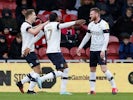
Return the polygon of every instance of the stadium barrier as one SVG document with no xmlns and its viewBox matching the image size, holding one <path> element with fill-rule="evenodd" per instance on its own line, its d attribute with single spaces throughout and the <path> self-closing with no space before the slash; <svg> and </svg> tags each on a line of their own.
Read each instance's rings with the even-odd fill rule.
<svg viewBox="0 0 133 100">
<path fill-rule="evenodd" d="M 19 92 L 19 91 L 15 84 L 16 84 L 16 82 L 22 79 L 25 75 L 31 71 L 31 69 L 27 63 L 0 63 L 0 92 Z M 73 92 L 88 92 L 90 88 L 89 85 L 89 64 L 87 63 L 68 63 L 70 69 L 69 76 L 71 77 L 68 83 L 67 87 L 68 91 Z M 119 92 L 133 92 L 133 74 L 130 72 L 133 72 L 133 63 L 109 63 L 108 66 L 109 70 L 110 69 L 114 76 Z M 101 71 L 99 65 L 97 71 L 96 91 L 99 92 L 111 92 L 111 87 L 107 79 Z M 54 92 L 59 92 L 60 90 L 60 78 L 58 78 L 53 80 L 51 79 L 47 80 L 43 83 L 43 87 L 44 87 L 41 91 L 36 85 L 35 91 L 39 91 Z M 41 63 L 42 68 L 44 73 L 46 73 L 50 71 L 55 70 L 53 65 L 50 63 Z M 26 92 L 29 85 L 27 82 L 24 86 L 24 89 Z M 131 74 L 130 76 L 129 78 L 129 74 Z"/>
</svg>

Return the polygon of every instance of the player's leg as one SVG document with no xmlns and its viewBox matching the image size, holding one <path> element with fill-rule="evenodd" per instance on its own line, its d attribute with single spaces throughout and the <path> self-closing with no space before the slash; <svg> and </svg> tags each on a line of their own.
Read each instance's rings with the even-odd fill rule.
<svg viewBox="0 0 133 100">
<path fill-rule="evenodd" d="M 100 56 L 100 52 L 99 55 L 99 63 L 101 67 L 102 72 L 103 72 L 109 81 L 112 87 L 112 94 L 116 94 L 117 92 L 116 84 L 115 83 L 114 78 L 111 72 L 108 70 L 107 65 L 107 60 L 106 51 L 105 54 L 105 59 L 101 59 Z"/>
<path fill-rule="evenodd" d="M 36 65 L 33 67 L 32 68 L 34 72 L 31 76 L 30 78 L 30 82 L 29 87 L 27 93 L 30 94 L 35 94 L 34 89 L 34 88 L 36 85 L 36 80 L 39 76 L 40 78 L 41 70 L 40 65 Z"/>
<path fill-rule="evenodd" d="M 38 87 L 41 88 L 42 88 L 42 82 L 43 82 L 48 79 L 52 79 L 57 77 L 61 77 L 63 75 L 63 71 L 62 73 L 63 70 L 58 70 L 58 67 L 57 66 L 59 65 L 57 61 L 59 58 L 58 57 L 58 53 L 51 53 L 47 54 L 48 57 L 51 61 L 56 67 L 57 70 L 49 73 L 45 75 L 41 76 L 43 77 L 37 78 Z"/>
<path fill-rule="evenodd" d="M 64 94 L 71 95 L 73 93 L 67 92 L 67 88 L 66 90 L 67 83 L 69 78 L 68 77 L 69 70 L 68 66 L 66 62 L 64 62 L 63 66 L 64 64 L 63 74 L 61 78 L 61 85 L 60 94 L 63 95 Z M 63 59 L 64 59 L 64 58 L 63 57 Z M 62 61 L 62 63 L 63 63 L 63 62 Z"/>
<path fill-rule="evenodd" d="M 30 94 L 35 94 L 34 89 L 34 88 L 36 84 L 36 78 L 40 77 L 41 70 L 39 61 L 35 53 L 33 52 L 32 52 L 25 57 L 26 60 L 33 70 L 32 74 L 28 74 L 29 80 L 30 78 L 30 83 L 27 93 Z"/>
<path fill-rule="evenodd" d="M 30 94 L 35 94 L 34 89 L 34 88 L 36 85 L 36 80 L 39 76 L 40 77 L 41 72 L 40 63 L 35 53 L 33 52 L 31 52 L 26 58 L 27 61 L 33 70 L 34 72 L 31 76 L 30 81 L 31 79 L 30 83 L 27 93 Z"/>
<path fill-rule="evenodd" d="M 92 51 L 90 53 L 90 76 L 89 80 L 90 84 L 90 90 L 89 94 L 96 94 L 95 90 L 96 80 L 96 73 L 97 59 L 96 52 Z"/>
</svg>

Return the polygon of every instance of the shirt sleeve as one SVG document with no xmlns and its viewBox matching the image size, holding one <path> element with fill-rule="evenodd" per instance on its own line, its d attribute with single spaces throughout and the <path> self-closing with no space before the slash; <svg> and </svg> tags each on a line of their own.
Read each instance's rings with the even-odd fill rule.
<svg viewBox="0 0 133 100">
<path fill-rule="evenodd" d="M 79 44 L 79 48 L 83 48 L 85 44 L 89 41 L 91 34 L 87 32 L 80 45 Z"/>
<path fill-rule="evenodd" d="M 45 33 L 41 30 L 31 41 L 27 46 L 29 48 L 35 43 L 43 36 L 44 36 Z"/>
<path fill-rule="evenodd" d="M 103 26 L 102 25 L 103 33 L 110 33 L 110 31 L 109 26 L 107 22 L 105 22 L 102 24 Z"/>
<path fill-rule="evenodd" d="M 109 26 L 107 22 L 104 22 L 103 25 L 103 30 L 104 42 L 103 46 L 101 51 L 103 51 L 107 50 L 107 48 L 109 40 L 109 32 L 110 34 L 109 30 Z"/>
<path fill-rule="evenodd" d="M 61 23 L 57 25 L 57 29 L 60 29 L 69 27 L 73 25 L 75 25 L 76 21 L 72 21 L 72 22 Z"/>
</svg>

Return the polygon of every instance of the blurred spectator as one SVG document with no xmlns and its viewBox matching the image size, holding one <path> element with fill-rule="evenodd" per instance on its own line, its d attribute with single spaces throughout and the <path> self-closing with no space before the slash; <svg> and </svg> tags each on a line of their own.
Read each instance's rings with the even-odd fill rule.
<svg viewBox="0 0 133 100">
<path fill-rule="evenodd" d="M 133 19 L 132 8 L 127 8 L 126 13 L 126 15 L 124 16 L 122 16 L 118 19 L 113 28 L 113 30 L 116 36 L 117 36 L 119 39 L 120 33 L 125 32 L 126 32 L 131 35 L 133 31 Z"/>
<path fill-rule="evenodd" d="M 127 60 L 133 59 L 133 45 L 130 41 L 129 43 L 130 39 L 130 35 L 129 34 L 125 34 L 125 35 L 122 42 L 120 42 L 119 53 L 119 58 L 122 59 L 129 59 Z"/>
<path fill-rule="evenodd" d="M 38 14 L 39 12 L 39 11 L 43 10 L 50 11 L 54 10 L 58 10 L 56 3 L 57 3 L 57 0 L 36 0 L 36 9 Z"/>
<path fill-rule="evenodd" d="M 2 22 L 0 18 L 0 34 L 2 34 L 3 28 Z"/>
<path fill-rule="evenodd" d="M 12 16 L 12 13 L 10 9 L 6 8 L 5 7 L 2 11 L 2 16 L 1 20 L 3 27 L 4 29 L 4 27 L 8 27 L 11 31 L 16 30 L 18 29 L 16 19 L 15 20 Z"/>
<path fill-rule="evenodd" d="M 89 21 L 89 16 L 90 10 L 93 6 L 94 8 L 94 1 L 92 0 L 81 0 L 81 5 L 78 10 L 78 19 L 85 19 L 86 21 L 86 25 L 88 25 Z"/>
<path fill-rule="evenodd" d="M 0 35 L 0 59 L 7 59 L 8 57 L 8 47 L 6 41 L 6 37 L 4 35 Z"/>
<path fill-rule="evenodd" d="M 21 54 L 22 40 L 22 38 L 20 34 L 17 34 L 16 38 L 15 38 L 11 44 L 9 51 L 9 58 L 12 59 L 22 59 Z"/>
<path fill-rule="evenodd" d="M 74 30 L 76 29 L 73 27 L 69 27 L 71 28 L 65 28 L 61 30 L 62 36 L 61 45 L 62 47 L 66 47 L 70 49 L 71 48 L 75 46 L 77 46 L 78 40 L 78 30 Z"/>
<path fill-rule="evenodd" d="M 75 8 L 78 10 L 81 5 L 81 0 L 76 0 Z"/>
<path fill-rule="evenodd" d="M 59 9 L 68 10 L 66 9 L 71 10 L 76 10 L 75 6 L 76 2 L 76 0 L 57 0 L 57 6 Z"/>
<path fill-rule="evenodd" d="M 10 32 L 10 28 L 6 27 L 4 27 L 3 34 L 6 38 L 6 41 L 9 48 L 12 42 L 15 37 L 16 36 L 11 35 Z"/>
<path fill-rule="evenodd" d="M 126 7 L 127 5 L 126 9 L 127 8 L 131 7 L 133 10 L 133 0 L 127 0 Z"/>
<path fill-rule="evenodd" d="M 120 16 L 122 15 L 120 5 L 118 2 L 118 0 L 108 0 L 107 5 L 109 13 L 113 16 L 113 20 L 116 21 L 119 17 Z"/>
<path fill-rule="evenodd" d="M 16 17 L 20 15 L 22 10 L 23 5 L 24 6 L 28 9 L 34 9 L 33 5 L 33 1 L 31 0 L 16 0 L 16 5 L 17 5 L 15 13 Z M 37 0 L 37 1 L 38 1 L 39 0 Z"/>
<path fill-rule="evenodd" d="M 25 16 L 24 16 L 27 10 L 27 7 L 25 6 L 21 6 L 21 13 L 17 16 L 16 17 L 17 22 L 19 29 L 21 26 L 21 25 L 25 20 Z"/>
<path fill-rule="evenodd" d="M 110 27 L 110 29 L 113 27 L 114 23 L 113 17 L 112 16 L 109 12 L 107 5 L 104 3 L 103 3 L 99 6 L 101 7 L 97 7 L 100 9 L 101 18 L 108 22 L 108 23 Z"/>
</svg>

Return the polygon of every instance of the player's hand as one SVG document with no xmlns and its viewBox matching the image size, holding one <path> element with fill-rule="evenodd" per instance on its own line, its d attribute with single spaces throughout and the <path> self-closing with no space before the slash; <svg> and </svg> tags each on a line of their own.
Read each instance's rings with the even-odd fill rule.
<svg viewBox="0 0 133 100">
<path fill-rule="evenodd" d="M 24 56 L 27 56 L 30 52 L 30 48 L 26 48 L 24 51 Z"/>
<path fill-rule="evenodd" d="M 104 59 L 105 57 L 105 52 L 103 51 L 101 51 L 100 54 L 101 59 Z"/>
<path fill-rule="evenodd" d="M 78 48 L 76 52 L 78 56 L 81 56 L 81 48 Z"/>
<path fill-rule="evenodd" d="M 82 19 L 78 20 L 77 19 L 76 24 L 82 25 L 86 23 L 86 21 Z"/>
</svg>

